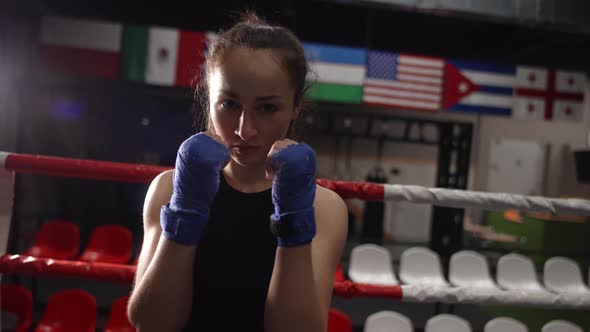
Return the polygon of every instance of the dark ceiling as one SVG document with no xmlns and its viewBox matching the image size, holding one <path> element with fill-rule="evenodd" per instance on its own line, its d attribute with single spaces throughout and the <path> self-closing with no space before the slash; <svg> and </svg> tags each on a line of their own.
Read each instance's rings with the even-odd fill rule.
<svg viewBox="0 0 590 332">
<path fill-rule="evenodd" d="M 10 4 L 8 10 L 26 16 L 52 14 L 109 20 L 127 23 L 172 26 L 185 29 L 202 30 L 217 30 L 230 24 L 241 10 L 251 8 L 269 20 L 292 28 L 302 40 L 344 45 L 364 47 L 464 59 L 494 63 L 528 64 L 582 70 L 590 73 L 590 35 L 571 31 L 566 32 L 546 27 L 529 27 L 506 22 L 496 22 L 483 18 L 452 15 L 446 16 L 379 6 L 343 3 L 339 1 L 299 0 L 253 1 L 220 0 L 212 1 L 163 1 L 151 2 L 96 0 L 83 1 L 77 0 L 21 0 Z"/>
</svg>

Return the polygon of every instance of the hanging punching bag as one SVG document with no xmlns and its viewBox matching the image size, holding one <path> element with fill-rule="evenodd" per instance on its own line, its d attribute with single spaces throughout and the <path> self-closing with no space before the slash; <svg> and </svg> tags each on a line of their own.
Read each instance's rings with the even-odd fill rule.
<svg viewBox="0 0 590 332">
<path fill-rule="evenodd" d="M 365 207 L 363 221 L 361 243 L 367 243 L 382 244 L 383 240 L 383 222 L 385 205 L 383 201 L 367 201 Z M 365 180 L 368 182 L 379 183 L 387 183 L 388 179 L 383 172 L 378 172 L 374 171 L 369 173 Z"/>
</svg>

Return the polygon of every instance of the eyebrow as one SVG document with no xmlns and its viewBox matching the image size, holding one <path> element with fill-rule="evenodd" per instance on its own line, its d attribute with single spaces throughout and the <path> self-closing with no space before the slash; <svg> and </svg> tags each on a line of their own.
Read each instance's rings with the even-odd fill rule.
<svg viewBox="0 0 590 332">
<path fill-rule="evenodd" d="M 280 99 L 281 97 L 277 95 L 272 95 L 268 96 L 264 96 L 258 97 L 255 99 L 258 101 L 266 101 L 276 99 Z"/>
<path fill-rule="evenodd" d="M 262 96 L 256 97 L 256 100 L 259 101 L 267 101 L 275 99 L 281 99 L 281 96 L 277 95 L 271 95 L 267 96 Z M 230 97 L 235 98 L 239 98 L 237 94 L 231 91 L 222 89 L 220 92 Z"/>
</svg>

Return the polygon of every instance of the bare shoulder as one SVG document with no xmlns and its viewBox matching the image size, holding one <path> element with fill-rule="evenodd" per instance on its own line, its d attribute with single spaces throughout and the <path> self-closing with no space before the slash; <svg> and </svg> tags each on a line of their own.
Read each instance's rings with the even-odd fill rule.
<svg viewBox="0 0 590 332">
<path fill-rule="evenodd" d="M 343 199 L 334 191 L 318 185 L 316 188 L 316 195 L 314 204 L 314 208 L 316 212 L 316 225 L 318 229 L 318 233 L 328 232 L 338 237 L 346 236 L 348 221 L 348 212 L 347 207 Z"/>
<path fill-rule="evenodd" d="M 136 283 L 141 280 L 145 272 L 150 261 L 151 261 L 157 247 L 161 233 L 160 218 L 160 213 L 161 207 L 169 202 L 172 195 L 172 178 L 173 170 L 169 170 L 161 173 L 153 179 L 146 194 L 143 209 L 143 241 L 139 260 L 136 273 Z"/>
<path fill-rule="evenodd" d="M 172 185 L 172 180 L 173 170 L 168 170 L 161 173 L 153 179 L 147 192 L 143 208 L 144 222 L 145 226 L 155 224 L 159 226 L 160 208 L 169 202 L 172 195 L 173 186 Z"/>
<path fill-rule="evenodd" d="M 316 219 L 316 235 L 312 243 L 312 253 L 314 269 L 318 271 L 319 275 L 319 282 L 327 299 L 326 303 L 329 304 L 329 298 L 332 291 L 332 286 L 335 271 L 345 246 L 348 232 L 348 211 L 346 205 L 340 196 L 333 191 L 317 185 L 314 207 Z"/>
<path fill-rule="evenodd" d="M 322 186 L 316 185 L 316 199 L 315 197 L 314 207 L 323 209 L 328 208 L 332 209 L 333 208 L 346 209 L 346 205 L 343 199 L 335 192 Z"/>
</svg>

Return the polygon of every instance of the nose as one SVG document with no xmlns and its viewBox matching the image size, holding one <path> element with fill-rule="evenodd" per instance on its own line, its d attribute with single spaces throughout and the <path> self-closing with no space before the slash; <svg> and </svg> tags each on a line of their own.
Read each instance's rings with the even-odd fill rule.
<svg viewBox="0 0 590 332">
<path fill-rule="evenodd" d="M 248 141 L 257 135 L 258 132 L 256 128 L 256 120 L 254 112 L 251 112 L 245 109 L 244 109 L 241 114 L 239 121 L 239 124 L 234 133 L 239 136 L 243 141 Z"/>
</svg>

